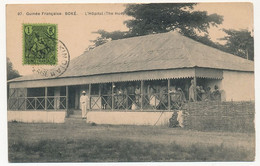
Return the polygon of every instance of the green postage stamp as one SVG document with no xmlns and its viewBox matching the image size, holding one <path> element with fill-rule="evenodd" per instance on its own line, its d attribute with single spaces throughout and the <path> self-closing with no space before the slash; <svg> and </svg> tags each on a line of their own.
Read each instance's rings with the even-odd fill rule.
<svg viewBox="0 0 260 166">
<path fill-rule="evenodd" d="M 57 24 L 23 24 L 23 64 L 26 65 L 56 65 L 58 60 L 57 59 L 57 43 L 58 45 L 57 36 Z"/>
</svg>

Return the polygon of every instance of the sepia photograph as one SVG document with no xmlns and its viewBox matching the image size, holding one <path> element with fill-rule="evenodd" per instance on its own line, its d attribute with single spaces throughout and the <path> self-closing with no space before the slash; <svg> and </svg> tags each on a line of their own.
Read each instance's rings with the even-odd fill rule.
<svg viewBox="0 0 260 166">
<path fill-rule="evenodd" d="M 254 162 L 256 157 L 255 114 L 254 13 L 254 3 L 246 2 L 190 3 L 116 3 L 82 4 L 6 4 L 6 56 L 7 78 L 6 82 L 8 149 L 8 163 L 37 163 L 70 162 L 80 163 L 107 162 L 249 162 Z"/>
</svg>

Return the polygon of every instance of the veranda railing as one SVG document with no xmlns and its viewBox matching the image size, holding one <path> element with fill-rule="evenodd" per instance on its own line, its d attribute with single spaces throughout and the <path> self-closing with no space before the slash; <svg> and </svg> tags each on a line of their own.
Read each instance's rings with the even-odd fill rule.
<svg viewBox="0 0 260 166">
<path fill-rule="evenodd" d="M 9 110 L 63 110 L 67 109 L 66 106 L 66 96 L 42 96 L 38 97 L 21 97 L 9 98 L 8 101 L 8 106 Z"/>
<path fill-rule="evenodd" d="M 168 96 L 168 93 L 154 93 L 152 94 L 127 94 L 91 95 L 90 98 L 90 109 L 93 110 L 152 110 L 177 110 L 182 109 L 186 101 L 181 94 L 177 93 L 170 93 Z M 9 110 L 63 110 L 67 109 L 66 106 L 66 96 L 42 96 L 38 97 L 21 97 L 9 98 L 8 102 L 8 106 Z"/>
<path fill-rule="evenodd" d="M 113 94 L 103 95 L 91 95 L 90 98 L 90 109 L 93 110 L 143 110 L 147 109 L 151 110 L 172 110 L 181 109 L 186 101 L 182 95 L 178 93 L 170 93 L 170 95 L 167 94 L 169 93 L 154 93 L 152 94 L 117 94 L 111 95 Z"/>
</svg>

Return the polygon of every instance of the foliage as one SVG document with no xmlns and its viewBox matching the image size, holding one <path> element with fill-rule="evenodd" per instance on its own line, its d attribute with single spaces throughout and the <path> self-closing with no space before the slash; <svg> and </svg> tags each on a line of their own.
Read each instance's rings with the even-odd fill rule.
<svg viewBox="0 0 260 166">
<path fill-rule="evenodd" d="M 129 33 L 130 32 L 113 31 L 115 32 L 108 32 L 104 30 L 99 30 L 96 32 L 92 32 L 95 33 L 96 33 L 100 35 L 101 36 L 94 40 L 90 40 L 95 44 L 88 49 L 94 48 L 107 42 L 111 40 L 117 40 L 119 39 L 131 37 Z"/>
<path fill-rule="evenodd" d="M 125 14 L 133 18 L 124 22 L 129 29 L 129 31 L 123 32 L 119 31 L 109 32 L 102 30 L 93 33 L 100 33 L 100 37 L 93 41 L 95 47 L 105 43 L 110 40 L 114 40 L 136 36 L 149 35 L 147 34 L 161 33 L 176 30 L 184 35 L 195 39 L 200 40 L 198 33 L 205 38 L 209 39 L 207 35 L 208 33 L 208 29 L 211 26 L 216 26 L 222 23 L 223 17 L 219 15 L 215 14 L 208 15 L 206 11 L 195 11 L 193 10 L 196 3 L 164 3 L 160 4 L 132 4 L 126 5 Z"/>
<path fill-rule="evenodd" d="M 189 36 L 191 39 L 192 37 L 192 39 L 204 44 L 217 49 L 221 50 L 225 52 L 229 52 L 230 53 L 226 47 L 225 46 L 218 43 L 212 41 L 208 34 L 203 35 L 205 36 Z"/>
<path fill-rule="evenodd" d="M 7 56 L 7 80 L 14 79 L 12 78 L 20 77 L 20 75 L 18 71 L 14 69 L 13 70 L 13 65 L 9 58 Z"/>
<path fill-rule="evenodd" d="M 228 35 L 221 39 L 226 41 L 225 47 L 226 47 L 228 52 L 236 55 L 250 60 L 254 60 L 254 38 L 249 31 L 244 29 L 242 30 L 224 29 L 222 30 Z"/>
<path fill-rule="evenodd" d="M 209 25 L 216 26 L 222 23 L 223 17 L 216 14 L 208 15 L 206 11 L 192 11 L 196 3 L 164 3 L 162 4 L 131 4 L 126 6 L 125 12 L 128 16 L 132 16 L 134 19 L 125 22 L 126 26 L 130 29 L 130 33 L 134 34 L 135 36 L 166 32 L 177 29 L 182 33 L 186 35 L 191 36 L 196 35 L 196 31 L 201 32 L 208 33 L 207 29 L 211 26 Z"/>
<path fill-rule="evenodd" d="M 217 14 L 208 15 L 206 11 L 195 11 L 193 10 L 196 3 L 165 3 L 161 4 L 132 4 L 126 5 L 125 14 L 133 18 L 124 22 L 129 29 L 129 31 L 121 32 L 123 31 L 118 31 L 108 32 L 104 30 L 98 30 L 96 33 L 100 35 L 97 39 L 92 41 L 95 44 L 90 47 L 91 49 L 103 44 L 111 40 L 115 40 L 119 39 L 145 35 L 159 33 L 167 32 L 175 30 L 179 32 L 184 35 L 204 44 L 221 50 L 250 60 L 254 60 L 254 40 L 249 31 L 245 30 L 232 30 L 222 29 L 228 35 L 221 39 L 226 40 L 226 44 L 222 45 L 218 43 L 213 42 L 210 38 L 208 34 L 208 29 L 212 26 L 217 26 L 222 23 L 223 17 Z"/>
</svg>

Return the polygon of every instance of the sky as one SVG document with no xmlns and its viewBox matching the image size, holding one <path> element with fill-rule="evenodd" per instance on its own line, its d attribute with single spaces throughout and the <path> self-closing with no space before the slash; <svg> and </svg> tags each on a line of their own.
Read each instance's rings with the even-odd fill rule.
<svg viewBox="0 0 260 166">
<path fill-rule="evenodd" d="M 209 15 L 210 14 L 216 13 L 223 16 L 223 23 L 217 27 L 213 27 L 209 29 L 209 34 L 213 41 L 222 43 L 224 41 L 217 40 L 222 37 L 226 34 L 221 30 L 222 28 L 229 29 L 237 29 L 235 30 L 243 29 L 247 29 L 252 32 L 252 36 L 253 34 L 253 4 L 251 3 L 201 3 L 194 9 L 198 10 L 207 11 Z"/>
<path fill-rule="evenodd" d="M 80 4 L 68 5 L 7 5 L 7 57 L 9 57 L 15 69 L 22 75 L 32 74 L 32 66 L 24 65 L 22 63 L 22 23 L 53 23 L 58 24 L 58 38 L 65 43 L 70 53 L 71 59 L 81 55 L 91 43 L 90 41 L 95 39 L 98 35 L 92 33 L 99 29 L 103 29 L 107 31 L 116 31 L 114 30 L 126 31 L 127 29 L 123 22 L 131 17 L 124 15 L 115 15 L 115 12 L 123 12 L 125 8 L 123 4 L 90 4 L 86 5 Z M 228 29 L 247 29 L 251 31 L 253 30 L 253 7 L 251 3 L 200 3 L 195 8 L 195 10 L 207 11 L 210 14 L 216 13 L 223 16 L 224 18 L 223 24 L 218 27 L 209 28 L 209 34 L 213 41 L 218 41 L 217 39 L 221 38 L 226 34 L 220 30 L 223 28 Z M 44 15 L 37 16 L 31 14 L 33 13 L 40 12 L 59 12 L 64 13 L 67 11 L 77 12 L 77 16 L 42 16 Z M 96 12 L 103 13 L 103 15 L 89 15 L 88 12 Z M 104 15 L 105 12 L 113 13 L 113 15 Z M 24 15 L 18 15 L 17 12 L 22 12 Z"/>
</svg>

